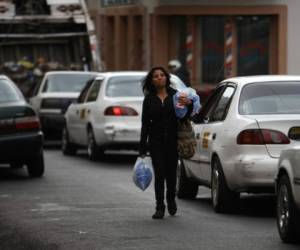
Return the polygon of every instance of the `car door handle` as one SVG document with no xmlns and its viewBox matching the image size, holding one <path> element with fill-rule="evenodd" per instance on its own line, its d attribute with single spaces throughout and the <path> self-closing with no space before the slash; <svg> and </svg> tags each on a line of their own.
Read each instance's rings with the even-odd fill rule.
<svg viewBox="0 0 300 250">
<path fill-rule="evenodd" d="M 90 110 L 88 108 L 87 113 L 90 113 Z"/>
<path fill-rule="evenodd" d="M 213 133 L 212 138 L 212 140 L 215 140 L 216 138 L 216 133 Z"/>
<path fill-rule="evenodd" d="M 199 141 L 200 137 L 200 133 L 197 133 L 196 135 L 196 139 L 198 139 Z"/>
</svg>

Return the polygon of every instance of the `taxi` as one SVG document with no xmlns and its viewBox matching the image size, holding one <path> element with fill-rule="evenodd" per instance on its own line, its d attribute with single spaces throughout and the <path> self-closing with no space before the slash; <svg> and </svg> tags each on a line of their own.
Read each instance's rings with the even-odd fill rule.
<svg viewBox="0 0 300 250">
<path fill-rule="evenodd" d="M 147 71 L 126 71 L 122 72 L 109 72 L 99 73 L 93 80 L 89 81 L 78 97 L 77 101 L 70 105 L 65 114 L 65 125 L 62 135 L 62 154 L 69 155 L 75 154 L 78 148 L 86 148 L 89 159 L 94 160 L 103 156 L 106 150 L 119 150 L 123 149 L 128 150 L 137 150 L 139 145 L 141 125 L 142 104 L 144 99 L 144 95 L 142 89 L 142 80 L 146 77 Z M 187 87 L 183 83 L 176 75 L 170 75 L 171 87 L 179 90 Z"/>
<path fill-rule="evenodd" d="M 192 158 L 180 161 L 178 171 L 177 192 L 179 198 L 196 198 L 199 184 L 211 188 L 212 206 L 216 212 L 230 212 L 237 208 L 238 203 L 241 192 L 256 193 L 274 192 L 274 179 L 277 168 L 277 164 L 281 151 L 285 148 L 300 144 L 300 76 L 251 76 L 247 77 L 237 77 L 224 80 L 216 88 L 204 105 L 200 113 L 193 118 L 193 125 L 197 142 L 196 153 Z"/>
</svg>

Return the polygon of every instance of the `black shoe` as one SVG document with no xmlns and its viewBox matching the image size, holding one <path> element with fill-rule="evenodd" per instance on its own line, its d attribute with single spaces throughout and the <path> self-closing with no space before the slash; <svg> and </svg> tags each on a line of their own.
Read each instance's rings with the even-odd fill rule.
<svg viewBox="0 0 300 250">
<path fill-rule="evenodd" d="M 167 207 L 168 209 L 169 214 L 172 216 L 174 216 L 176 214 L 177 210 L 177 206 L 175 201 L 170 203 L 169 203 Z"/>
<path fill-rule="evenodd" d="M 153 219 L 162 219 L 164 216 L 164 211 L 160 210 L 156 210 L 156 211 L 152 216 Z"/>
</svg>

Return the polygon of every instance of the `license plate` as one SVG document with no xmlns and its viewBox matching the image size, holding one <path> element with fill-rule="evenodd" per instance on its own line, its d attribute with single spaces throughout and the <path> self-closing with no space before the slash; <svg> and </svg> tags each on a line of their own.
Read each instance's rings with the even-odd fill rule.
<svg viewBox="0 0 300 250">
<path fill-rule="evenodd" d="M 14 123 L 14 120 L 12 119 L 3 119 L 5 120 L 0 120 L 0 128 L 6 128 L 13 127 Z"/>
<path fill-rule="evenodd" d="M 11 132 L 15 130 L 15 126 L 14 119 L 2 119 L 4 120 L 0 120 L 0 132 L 1 134 L 5 134 Z"/>
</svg>

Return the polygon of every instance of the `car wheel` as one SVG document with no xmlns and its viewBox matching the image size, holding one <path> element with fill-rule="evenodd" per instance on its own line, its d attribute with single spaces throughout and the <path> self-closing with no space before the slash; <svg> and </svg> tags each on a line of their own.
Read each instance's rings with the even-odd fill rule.
<svg viewBox="0 0 300 250">
<path fill-rule="evenodd" d="M 41 153 L 37 155 L 33 158 L 27 163 L 27 168 L 28 172 L 31 177 L 39 177 L 43 176 L 44 172 L 44 159 L 42 151 Z"/>
<path fill-rule="evenodd" d="M 177 172 L 177 181 L 176 185 L 177 197 L 181 199 L 195 199 L 196 196 L 198 192 L 198 185 L 197 183 L 192 181 L 191 179 L 190 181 L 186 175 L 186 174 L 183 162 L 184 161 L 180 160 L 178 161 Z"/>
<path fill-rule="evenodd" d="M 88 146 L 87 144 L 88 158 L 93 161 L 94 161 L 98 159 L 103 155 L 103 151 L 100 148 L 96 143 L 94 135 L 92 128 L 89 128 L 88 131 Z"/>
<path fill-rule="evenodd" d="M 280 237 L 282 241 L 288 243 L 295 242 L 297 238 L 297 234 L 299 236 L 300 231 L 297 227 L 297 223 L 300 217 L 300 213 L 295 204 L 293 197 L 290 183 L 289 179 L 287 175 L 282 175 L 278 181 L 277 200 L 277 226 Z"/>
<path fill-rule="evenodd" d="M 236 207 L 239 200 L 239 193 L 231 191 L 227 186 L 225 178 L 223 173 L 222 168 L 220 161 L 217 157 L 215 157 L 212 162 L 211 184 L 211 196 L 213 209 L 218 213 L 232 212 Z"/>
<path fill-rule="evenodd" d="M 62 151 L 64 155 L 75 155 L 76 153 L 76 146 L 74 144 L 70 143 L 69 138 L 69 136 L 68 131 L 66 125 L 63 129 L 62 134 Z"/>
</svg>

